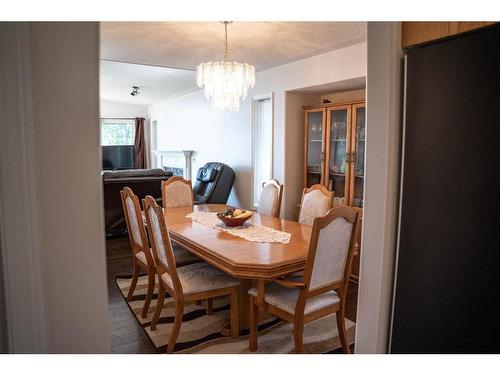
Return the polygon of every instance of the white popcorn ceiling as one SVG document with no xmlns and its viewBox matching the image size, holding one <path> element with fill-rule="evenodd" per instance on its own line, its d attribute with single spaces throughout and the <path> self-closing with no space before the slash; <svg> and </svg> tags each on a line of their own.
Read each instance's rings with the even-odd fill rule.
<svg viewBox="0 0 500 375">
<path fill-rule="evenodd" d="M 101 22 L 101 59 L 108 60 L 194 70 L 200 62 L 222 60 L 223 54 L 224 26 L 218 22 Z M 350 45 L 366 41 L 366 22 L 234 22 L 228 26 L 229 60 L 251 63 L 260 71 Z"/>
<path fill-rule="evenodd" d="M 196 76 L 195 72 L 188 70 L 176 69 L 153 66 L 109 61 L 101 61 L 100 68 L 100 99 L 126 103 L 146 105 L 151 105 L 166 99 L 191 92 L 198 89 L 196 85 Z M 139 95 L 131 96 L 132 86 L 139 86 Z"/>
<path fill-rule="evenodd" d="M 366 88 L 366 77 L 358 77 L 356 78 L 318 85 L 317 86 L 307 87 L 295 90 L 291 90 L 291 92 L 300 92 L 310 94 L 322 94 L 342 92 L 353 90 L 363 89 Z"/>
</svg>

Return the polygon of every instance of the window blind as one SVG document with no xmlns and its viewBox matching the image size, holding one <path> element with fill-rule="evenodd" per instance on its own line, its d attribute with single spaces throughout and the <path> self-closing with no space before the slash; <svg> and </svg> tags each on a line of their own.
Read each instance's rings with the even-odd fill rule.
<svg viewBox="0 0 500 375">
<path fill-rule="evenodd" d="M 253 203 L 254 207 L 258 207 L 263 182 L 272 178 L 272 169 L 273 135 L 272 102 L 271 98 L 263 98 L 255 101 L 253 151 L 254 155 L 253 162 Z"/>
</svg>

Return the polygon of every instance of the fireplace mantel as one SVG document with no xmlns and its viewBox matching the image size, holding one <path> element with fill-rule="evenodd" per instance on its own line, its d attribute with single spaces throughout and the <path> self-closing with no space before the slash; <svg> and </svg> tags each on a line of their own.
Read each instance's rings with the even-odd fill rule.
<svg viewBox="0 0 500 375">
<path fill-rule="evenodd" d="M 178 173 L 173 173 L 176 175 L 182 175 L 186 180 L 191 180 L 192 174 L 192 170 L 191 168 L 194 151 L 190 150 L 153 150 L 153 152 L 159 159 L 159 167 L 166 170 L 171 170 L 177 172 L 182 169 L 182 174 Z"/>
</svg>

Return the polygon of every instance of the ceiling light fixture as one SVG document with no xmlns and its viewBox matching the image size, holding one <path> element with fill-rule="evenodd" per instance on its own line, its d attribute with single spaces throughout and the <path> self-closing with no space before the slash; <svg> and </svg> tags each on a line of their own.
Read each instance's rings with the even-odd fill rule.
<svg viewBox="0 0 500 375">
<path fill-rule="evenodd" d="M 132 90 L 130 94 L 130 95 L 135 96 L 139 95 L 140 94 L 139 89 L 139 87 L 137 86 L 132 86 Z"/>
<path fill-rule="evenodd" d="M 199 64 L 197 68 L 197 85 L 204 89 L 204 93 L 206 98 L 211 101 L 214 108 L 219 111 L 229 110 L 233 112 L 239 110 L 240 100 L 244 100 L 247 95 L 248 89 L 254 87 L 255 83 L 255 67 L 246 63 L 230 62 L 228 58 L 227 25 L 232 22 L 224 21 L 225 32 L 224 47 L 224 57 L 223 61 L 209 62 Z"/>
</svg>

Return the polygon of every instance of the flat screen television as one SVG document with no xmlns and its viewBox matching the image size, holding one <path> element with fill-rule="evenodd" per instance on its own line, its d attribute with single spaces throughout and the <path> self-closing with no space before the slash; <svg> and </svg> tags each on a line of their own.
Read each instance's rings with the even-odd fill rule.
<svg viewBox="0 0 500 375">
<path fill-rule="evenodd" d="M 135 169 L 135 160 L 134 145 L 121 145 L 119 146 L 102 146 L 102 166 L 103 170 L 112 170 L 131 169 Z"/>
</svg>

